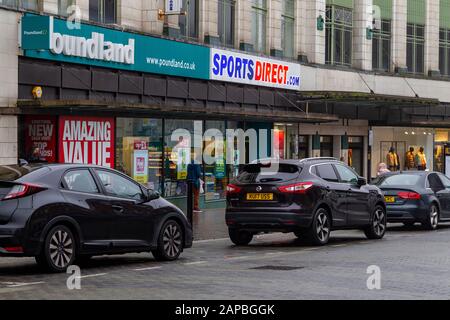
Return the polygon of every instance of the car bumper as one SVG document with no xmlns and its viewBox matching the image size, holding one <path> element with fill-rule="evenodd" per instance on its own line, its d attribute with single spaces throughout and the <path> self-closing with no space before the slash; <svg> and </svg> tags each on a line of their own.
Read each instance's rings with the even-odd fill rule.
<svg viewBox="0 0 450 320">
<path fill-rule="evenodd" d="M 387 205 L 387 218 L 388 222 L 407 222 L 422 221 L 427 219 L 428 211 L 427 209 L 416 205 Z"/>
<path fill-rule="evenodd" d="M 225 217 L 227 226 L 230 228 L 237 228 L 245 230 L 260 231 L 287 231 L 287 232 L 296 230 L 300 228 L 309 228 L 312 222 L 312 215 L 304 213 L 300 214 L 299 213 L 281 212 L 237 212 L 235 211 L 231 212 L 227 211 Z"/>
<path fill-rule="evenodd" d="M 191 248 L 193 243 L 193 231 L 191 226 L 189 225 L 188 224 L 185 228 L 185 235 L 184 244 L 184 248 Z"/>
<path fill-rule="evenodd" d="M 0 256 L 25 256 L 27 255 L 25 251 L 23 240 L 24 228 L 18 228 L 6 225 L 0 225 Z"/>
</svg>

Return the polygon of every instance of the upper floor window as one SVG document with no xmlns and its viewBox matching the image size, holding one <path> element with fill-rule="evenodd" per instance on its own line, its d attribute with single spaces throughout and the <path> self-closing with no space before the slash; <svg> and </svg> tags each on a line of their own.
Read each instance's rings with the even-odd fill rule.
<svg viewBox="0 0 450 320">
<path fill-rule="evenodd" d="M 117 17 L 117 0 L 89 0 L 89 19 L 93 21 L 108 24 L 112 24 L 116 23 Z"/>
<path fill-rule="evenodd" d="M 0 5 L 2 5 L 16 9 L 21 9 L 25 10 L 38 11 L 39 9 L 39 0 L 0 0 Z"/>
<path fill-rule="evenodd" d="M 391 30 L 391 20 L 381 20 L 381 29 L 375 29 L 373 33 L 373 37 L 372 56 L 372 66 L 373 70 L 386 71 L 390 71 L 391 51 L 391 37 L 392 39 Z"/>
<path fill-rule="evenodd" d="M 265 53 L 266 51 L 266 43 L 267 37 L 266 39 L 267 17 L 267 0 L 252 0 L 252 43 L 255 51 Z"/>
<path fill-rule="evenodd" d="M 220 43 L 224 46 L 234 47 L 234 39 L 235 17 L 235 0 L 218 0 L 218 32 Z"/>
<path fill-rule="evenodd" d="M 285 57 L 294 58 L 294 44 L 295 40 L 294 36 L 295 20 L 295 4 L 294 0 L 283 0 L 282 26 L 281 30 L 282 34 L 281 38 L 283 53 Z"/>
<path fill-rule="evenodd" d="M 335 6 L 326 6 L 326 63 L 329 64 L 342 65 L 351 66 L 352 57 L 353 17 L 353 13 L 352 9 Z"/>
<path fill-rule="evenodd" d="M 410 22 L 407 26 L 407 53 L 406 51 L 407 59 L 407 64 L 408 72 L 412 73 L 423 74 L 424 72 L 424 56 L 425 34 L 425 25 L 411 24 Z"/>
<path fill-rule="evenodd" d="M 62 16 L 67 16 L 71 14 L 73 12 L 68 12 L 68 8 L 75 4 L 75 0 L 58 0 L 58 14 Z"/>
<path fill-rule="evenodd" d="M 442 28 L 440 30 L 440 34 L 439 39 L 440 37 L 439 50 L 439 67 L 441 75 L 450 76 L 450 29 Z"/>
<path fill-rule="evenodd" d="M 180 33 L 183 37 L 187 38 L 198 39 L 198 26 L 199 22 L 198 17 L 198 10 L 199 8 L 198 4 L 198 0 L 183 0 L 182 5 L 182 11 L 187 14 L 179 16 L 179 21 Z"/>
</svg>

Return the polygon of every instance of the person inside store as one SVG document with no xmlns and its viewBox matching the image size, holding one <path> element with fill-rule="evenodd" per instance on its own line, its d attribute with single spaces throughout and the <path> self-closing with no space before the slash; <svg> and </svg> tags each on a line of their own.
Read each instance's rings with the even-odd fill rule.
<svg viewBox="0 0 450 320">
<path fill-rule="evenodd" d="M 199 200 L 201 184 L 201 179 L 202 175 L 201 168 L 200 164 L 196 163 L 194 159 L 195 159 L 195 154 L 187 168 L 187 180 L 193 184 L 193 200 L 194 204 L 193 205 L 193 209 L 194 213 L 200 213 L 202 212 L 199 207 Z"/>
<path fill-rule="evenodd" d="M 412 170 L 416 168 L 417 167 L 416 164 L 415 160 L 414 147 L 410 147 L 408 152 L 406 153 L 405 158 L 405 169 L 408 170 Z"/>
<path fill-rule="evenodd" d="M 386 164 L 384 163 L 379 163 L 378 165 L 377 172 L 377 176 L 381 176 L 382 175 L 390 172 L 390 170 L 388 169 Z"/>
<path fill-rule="evenodd" d="M 387 155 L 387 165 L 389 170 L 392 171 L 396 171 L 400 170 L 400 164 L 399 157 L 394 147 L 391 147 Z"/>
<path fill-rule="evenodd" d="M 423 147 L 420 147 L 418 152 L 416 155 L 416 159 L 417 169 L 420 171 L 425 171 L 427 168 L 427 162 Z"/>
</svg>

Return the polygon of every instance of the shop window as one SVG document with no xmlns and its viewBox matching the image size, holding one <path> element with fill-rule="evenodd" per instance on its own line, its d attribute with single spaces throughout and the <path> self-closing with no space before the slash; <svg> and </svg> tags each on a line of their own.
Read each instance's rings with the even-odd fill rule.
<svg viewBox="0 0 450 320">
<path fill-rule="evenodd" d="M 321 136 L 320 139 L 320 156 L 323 157 L 332 157 L 333 155 L 333 136 Z"/>
<path fill-rule="evenodd" d="M 162 165 L 163 161 L 162 134 L 162 119 L 126 118 L 117 118 L 116 125 L 117 125 L 116 154 L 116 169 L 123 172 L 150 189 L 161 192 L 162 184 Z"/>
<path fill-rule="evenodd" d="M 372 44 L 373 42 L 372 51 L 372 64 L 373 70 L 380 71 L 384 71 L 388 72 L 390 70 L 391 52 L 391 41 L 392 37 L 391 32 L 391 20 L 382 20 L 381 25 L 381 29 L 374 30 Z"/>
<path fill-rule="evenodd" d="M 298 138 L 298 158 L 300 159 L 304 159 L 309 157 L 309 136 L 307 135 L 299 135 Z"/>
<path fill-rule="evenodd" d="M 348 165 L 354 169 L 360 176 L 363 176 L 363 158 L 364 150 L 364 142 L 363 137 L 358 137 L 352 136 L 348 138 L 349 147 L 348 152 Z"/>
<path fill-rule="evenodd" d="M 284 56 L 290 58 L 294 58 L 294 46 L 295 40 L 294 36 L 295 18 L 295 5 L 294 0 L 284 0 L 283 3 L 282 24 L 281 31 L 282 32 L 281 39 L 281 43 L 283 51 Z"/>
<path fill-rule="evenodd" d="M 424 74 L 424 56 L 425 34 L 425 26 L 421 25 L 413 24 L 407 24 L 407 62 L 408 72 L 413 73 L 420 74 Z"/>
<path fill-rule="evenodd" d="M 58 0 L 58 14 L 62 16 L 67 16 L 71 14 L 73 13 L 70 10 L 68 13 L 68 8 L 75 4 L 75 0 Z"/>
<path fill-rule="evenodd" d="M 235 30 L 234 32 L 235 24 L 235 0 L 219 0 L 218 3 L 218 33 L 220 42 L 223 46 L 232 47 L 234 46 L 234 40 Z"/>
<path fill-rule="evenodd" d="M 198 39 L 198 30 L 199 18 L 198 20 L 199 11 L 198 0 L 182 0 L 182 11 L 187 13 L 184 15 L 179 15 L 179 22 L 180 32 L 182 37 L 187 38 Z"/>
<path fill-rule="evenodd" d="M 353 26 L 353 13 L 352 9 L 335 6 L 326 6 L 326 63 L 329 64 L 351 66 L 352 56 L 352 40 L 353 34 L 352 30 Z"/>
<path fill-rule="evenodd" d="M 187 168 L 189 163 L 196 157 L 201 159 L 201 155 L 196 155 L 195 153 L 193 140 L 196 135 L 202 135 L 202 132 L 194 133 L 194 120 L 166 119 L 164 122 L 164 176 L 164 193 L 166 197 L 183 197 L 187 195 Z M 172 141 L 172 133 L 178 129 L 184 129 L 186 133 L 190 133 L 190 137 L 179 137 L 178 140 Z M 198 139 L 202 139 L 200 136 Z"/>
<path fill-rule="evenodd" d="M 267 27 L 267 0 L 252 0 L 252 39 L 254 50 L 257 52 L 266 53 Z"/>
<path fill-rule="evenodd" d="M 450 76 L 450 29 L 446 29 L 442 28 L 441 27 L 439 36 L 440 40 L 439 45 L 439 67 L 441 75 L 448 76 L 446 77 Z"/>
<path fill-rule="evenodd" d="M 93 21 L 108 24 L 112 24 L 116 23 L 117 17 L 117 5 L 116 0 L 89 0 L 89 19 Z"/>
</svg>

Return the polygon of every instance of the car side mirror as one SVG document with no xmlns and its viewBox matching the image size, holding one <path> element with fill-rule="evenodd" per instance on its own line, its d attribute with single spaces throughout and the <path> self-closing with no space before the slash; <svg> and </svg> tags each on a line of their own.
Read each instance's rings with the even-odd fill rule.
<svg viewBox="0 0 450 320">
<path fill-rule="evenodd" d="M 158 199 L 160 196 L 160 195 L 157 191 L 151 190 L 149 189 L 147 192 L 147 201 L 150 201 Z"/>
<path fill-rule="evenodd" d="M 362 177 L 358 177 L 357 184 L 358 187 L 361 187 L 367 184 L 367 180 L 366 179 Z"/>
</svg>

